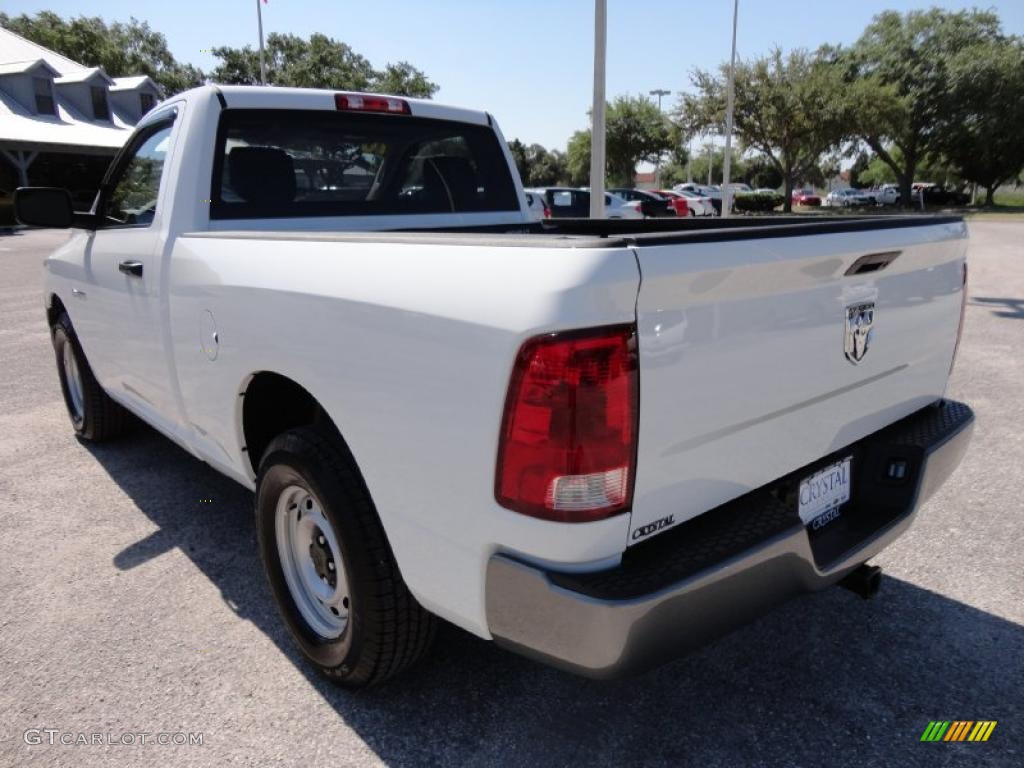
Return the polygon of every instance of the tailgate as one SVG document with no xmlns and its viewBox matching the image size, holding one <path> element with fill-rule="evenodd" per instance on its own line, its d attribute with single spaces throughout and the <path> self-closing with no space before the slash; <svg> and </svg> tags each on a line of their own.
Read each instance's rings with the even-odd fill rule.
<svg viewBox="0 0 1024 768">
<path fill-rule="evenodd" d="M 961 222 L 921 223 L 875 230 L 772 237 L 699 238 L 668 244 L 639 244 L 635 249 L 642 277 L 637 308 L 640 361 L 640 419 L 637 470 L 629 543 L 634 544 L 827 455 L 942 397 L 950 368 L 960 315 L 967 227 Z M 848 275 L 855 263 L 864 271 Z M 888 261 L 881 269 L 869 264 Z"/>
</svg>

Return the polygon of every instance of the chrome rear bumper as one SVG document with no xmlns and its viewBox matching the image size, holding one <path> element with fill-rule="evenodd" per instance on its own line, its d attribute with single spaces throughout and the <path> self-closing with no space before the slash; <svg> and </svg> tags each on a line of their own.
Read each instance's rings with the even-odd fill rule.
<svg viewBox="0 0 1024 768">
<path fill-rule="evenodd" d="M 973 432 L 974 416 L 968 405 L 942 400 L 818 462 L 628 550 L 619 567 L 597 573 L 581 574 L 547 571 L 504 554 L 495 554 L 488 563 L 486 591 L 488 627 L 500 645 L 544 662 L 590 677 L 613 677 L 648 669 L 701 645 L 761 615 L 782 602 L 801 593 L 825 589 L 886 547 L 908 528 L 920 507 L 959 465 Z M 794 483 L 811 471 L 853 451 L 860 478 L 841 517 L 818 532 L 808 532 L 797 516 L 791 498 Z M 896 482 L 887 478 L 886 469 L 893 460 L 907 461 L 908 473 Z"/>
</svg>

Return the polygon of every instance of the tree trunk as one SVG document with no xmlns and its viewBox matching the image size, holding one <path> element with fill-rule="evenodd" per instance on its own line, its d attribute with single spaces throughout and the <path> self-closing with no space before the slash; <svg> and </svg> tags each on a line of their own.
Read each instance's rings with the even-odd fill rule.
<svg viewBox="0 0 1024 768">
<path fill-rule="evenodd" d="M 904 173 L 899 177 L 900 201 L 900 207 L 904 209 L 908 209 L 913 207 L 912 192 L 913 175 Z"/>
<path fill-rule="evenodd" d="M 794 184 L 792 174 L 787 172 L 784 177 L 784 213 L 792 213 L 792 193 Z"/>
<path fill-rule="evenodd" d="M 992 207 L 994 204 L 994 193 L 997 185 L 994 184 L 986 187 L 986 191 L 985 204 L 986 207 Z"/>
<path fill-rule="evenodd" d="M 912 152 L 904 152 L 904 165 L 902 174 L 899 175 L 901 202 L 901 208 L 906 209 L 911 209 L 915 206 L 912 197 L 912 187 L 916 170 L 916 158 Z"/>
</svg>

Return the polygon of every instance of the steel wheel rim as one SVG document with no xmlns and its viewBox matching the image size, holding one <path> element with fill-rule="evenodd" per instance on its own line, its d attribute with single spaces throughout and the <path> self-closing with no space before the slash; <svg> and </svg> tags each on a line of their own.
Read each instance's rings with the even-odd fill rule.
<svg viewBox="0 0 1024 768">
<path fill-rule="evenodd" d="M 84 389 L 79 368 L 70 344 L 65 340 L 62 353 L 62 362 L 68 394 L 69 404 L 73 419 L 77 422 L 84 418 Z"/>
<path fill-rule="evenodd" d="M 276 543 L 284 577 L 294 602 L 301 616 L 315 633 L 327 639 L 337 638 L 344 632 L 348 624 L 350 600 L 346 574 L 337 535 L 315 496 L 306 489 L 296 485 L 289 485 L 279 495 L 275 512 Z"/>
</svg>

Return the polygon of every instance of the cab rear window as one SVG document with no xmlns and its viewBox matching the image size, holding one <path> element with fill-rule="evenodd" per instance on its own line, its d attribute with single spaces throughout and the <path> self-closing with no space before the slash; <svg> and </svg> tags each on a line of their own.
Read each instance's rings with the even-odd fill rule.
<svg viewBox="0 0 1024 768">
<path fill-rule="evenodd" d="M 313 110 L 227 110 L 221 114 L 212 183 L 211 219 L 380 215 L 517 211 L 519 206 L 515 188 L 496 134 L 490 127 L 400 115 L 369 115 Z"/>
</svg>

